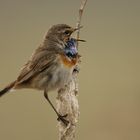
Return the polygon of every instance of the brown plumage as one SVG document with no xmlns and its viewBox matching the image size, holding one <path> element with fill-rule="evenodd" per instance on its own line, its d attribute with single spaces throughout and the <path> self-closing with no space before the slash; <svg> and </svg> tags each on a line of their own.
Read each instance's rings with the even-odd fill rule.
<svg viewBox="0 0 140 140">
<path fill-rule="evenodd" d="M 77 62 L 78 58 L 79 57 L 70 58 L 66 55 L 64 50 L 67 42 L 70 38 L 71 34 L 77 29 L 73 28 L 68 25 L 64 24 L 58 24 L 53 26 L 49 29 L 47 34 L 42 44 L 35 51 L 27 63 L 25 64 L 16 80 L 7 86 L 2 90 L 0 92 L 0 96 L 4 95 L 6 93 L 12 89 L 31 88 L 41 90 L 43 90 L 46 98 L 49 102 L 58 116 L 60 121 L 61 119 L 65 124 L 69 123 L 59 114 L 51 103 L 47 95 L 48 91 L 56 89 L 58 90 L 67 84 L 71 79 L 72 73 Z"/>
</svg>

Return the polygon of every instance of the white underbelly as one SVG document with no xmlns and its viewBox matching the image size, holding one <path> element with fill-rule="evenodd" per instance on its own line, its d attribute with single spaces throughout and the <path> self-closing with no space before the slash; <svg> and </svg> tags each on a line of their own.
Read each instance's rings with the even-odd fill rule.
<svg viewBox="0 0 140 140">
<path fill-rule="evenodd" d="M 73 68 L 70 69 L 69 67 L 65 67 L 64 65 L 60 65 L 58 66 L 51 68 L 53 69 L 48 69 L 43 72 L 34 79 L 36 81 L 32 82 L 36 84 L 31 86 L 33 87 L 31 88 L 36 88 L 42 90 L 46 90 L 44 89 L 48 90 L 48 91 L 62 88 L 69 83 L 72 77 Z"/>
</svg>

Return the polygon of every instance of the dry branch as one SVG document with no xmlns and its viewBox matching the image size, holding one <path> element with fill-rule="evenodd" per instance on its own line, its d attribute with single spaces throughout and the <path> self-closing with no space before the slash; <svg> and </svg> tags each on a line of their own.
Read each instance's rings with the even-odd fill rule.
<svg viewBox="0 0 140 140">
<path fill-rule="evenodd" d="M 81 6 L 79 10 L 79 14 L 77 23 L 76 27 L 79 28 L 79 31 L 78 29 L 77 31 L 77 38 L 78 40 L 80 36 L 80 28 L 79 27 L 81 26 L 81 23 L 83 12 L 87 2 L 87 0 L 83 0 L 83 4 L 82 2 Z M 77 46 L 78 48 L 78 45 Z"/>
<path fill-rule="evenodd" d="M 77 78 L 78 72 L 73 72 L 73 75 L 70 83 L 63 89 L 58 92 L 57 101 L 57 109 L 60 114 L 67 114 L 67 116 L 66 118 L 69 122 L 68 126 L 67 126 L 61 122 L 58 122 L 59 132 L 59 140 L 74 140 L 75 136 L 77 121 L 78 123 L 79 111 L 79 106 L 77 97 L 78 89 L 78 85 Z M 79 16 L 76 27 L 80 27 L 81 23 L 82 16 L 84 8 L 86 4 L 87 0 L 83 0 L 83 1 L 79 10 Z M 80 33 L 80 28 L 77 32 L 77 39 L 79 39 Z M 78 43 L 77 46 L 78 48 Z"/>
</svg>

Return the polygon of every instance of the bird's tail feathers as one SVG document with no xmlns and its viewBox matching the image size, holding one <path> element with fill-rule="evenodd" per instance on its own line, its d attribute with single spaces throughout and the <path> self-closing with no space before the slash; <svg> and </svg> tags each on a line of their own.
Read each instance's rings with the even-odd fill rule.
<svg viewBox="0 0 140 140">
<path fill-rule="evenodd" d="M 12 91 L 12 89 L 14 86 L 16 81 L 13 82 L 8 85 L 3 89 L 0 91 L 0 97 L 4 95 L 4 94 L 9 92 L 11 89 Z"/>
</svg>

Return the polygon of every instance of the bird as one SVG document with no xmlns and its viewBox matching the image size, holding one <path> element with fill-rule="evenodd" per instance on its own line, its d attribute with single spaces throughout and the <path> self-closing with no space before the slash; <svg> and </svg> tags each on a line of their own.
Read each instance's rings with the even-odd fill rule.
<svg viewBox="0 0 140 140">
<path fill-rule="evenodd" d="M 48 31 L 43 41 L 39 46 L 34 52 L 28 61 L 24 65 L 16 79 L 0 91 L 0 97 L 1 97 L 6 93 L 10 93 L 10 91 L 17 90 L 25 88 L 41 90 L 44 92 L 44 96 L 47 100 L 55 112 L 58 118 L 57 120 L 63 122 L 66 126 L 69 122 L 66 119 L 67 114 L 63 115 L 59 114 L 58 112 L 50 100 L 48 94 L 48 92 L 54 90 L 58 90 L 58 91 L 63 88 L 70 82 L 72 75 L 73 72 L 78 62 L 80 54 L 79 56 L 77 48 L 77 42 L 79 41 L 83 41 L 83 40 L 72 38 L 71 35 L 76 31 L 80 29 L 82 27 L 76 28 L 74 28 L 66 24 L 56 24 L 51 27 Z"/>
</svg>

